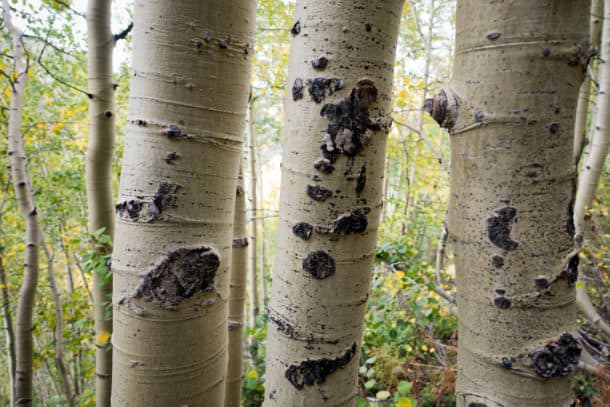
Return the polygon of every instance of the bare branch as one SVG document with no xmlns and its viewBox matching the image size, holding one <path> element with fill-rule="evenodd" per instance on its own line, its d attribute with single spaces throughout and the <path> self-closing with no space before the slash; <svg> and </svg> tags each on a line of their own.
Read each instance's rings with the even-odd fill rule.
<svg viewBox="0 0 610 407">
<path fill-rule="evenodd" d="M 437 158 L 442 167 L 444 168 L 447 173 L 450 173 L 450 169 L 446 162 L 443 155 L 440 150 L 439 150 L 433 145 L 431 140 L 426 136 L 425 136 L 423 131 L 421 132 L 408 124 L 408 123 L 399 120 L 393 116 L 392 118 L 393 122 L 399 125 L 404 127 L 418 135 L 419 138 L 425 143 L 428 148 Z"/>
<path fill-rule="evenodd" d="M 125 39 L 127 36 L 132 30 L 134 25 L 133 26 L 133 22 L 130 22 L 128 26 L 125 29 L 118 33 L 113 35 L 115 43 L 119 41 L 120 40 Z"/>
<path fill-rule="evenodd" d="M 61 0 L 54 0 L 54 2 L 61 6 L 62 6 L 76 15 L 84 18 L 86 17 L 85 14 L 74 9 L 68 4 L 65 2 Z"/>
</svg>

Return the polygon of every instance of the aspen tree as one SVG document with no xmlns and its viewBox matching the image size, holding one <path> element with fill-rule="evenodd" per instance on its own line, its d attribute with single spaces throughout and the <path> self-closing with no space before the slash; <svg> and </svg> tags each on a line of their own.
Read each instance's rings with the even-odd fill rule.
<svg viewBox="0 0 610 407">
<path fill-rule="evenodd" d="M 116 215 L 114 248 L 112 261 L 113 283 L 113 362 L 112 405 L 135 407 L 166 406 L 215 407 L 224 406 L 229 279 L 235 194 L 248 99 L 256 2 L 249 0 L 212 0 L 205 2 L 194 0 L 139 0 L 134 3 L 133 63 L 124 156 Z"/>
<path fill-rule="evenodd" d="M 88 203 L 88 229 L 91 234 L 102 228 L 112 238 L 114 234 L 114 203 L 112 191 L 112 163 L 114 151 L 114 86 L 112 72 L 113 54 L 115 39 L 111 31 L 111 12 L 112 0 L 89 0 L 86 14 L 88 33 L 88 55 L 89 129 L 89 135 L 86 156 L 86 184 Z M 110 279 L 95 272 L 93 289 L 94 305 L 96 360 L 96 406 L 101 407 L 110 407 L 112 364 L 112 350 L 109 344 L 112 331 L 112 318 L 107 315 L 106 304 L 111 300 L 112 286 Z M 109 248 L 99 254 L 105 255 L 109 254 Z"/>
<path fill-rule="evenodd" d="M 236 192 L 235 214 L 234 216 L 232 254 L 229 295 L 228 354 L 228 361 L 225 402 L 226 407 L 240 407 L 242 375 L 243 346 L 244 314 L 247 268 L 247 252 L 248 240 L 246 233 L 246 200 L 241 167 Z"/>
<path fill-rule="evenodd" d="M 39 273 L 39 237 L 41 231 L 28 171 L 25 145 L 21 131 L 23 99 L 28 77 L 28 65 L 24 58 L 23 35 L 19 28 L 14 25 L 8 0 L 3 0 L 4 23 L 11 35 L 14 69 L 11 84 L 10 104 L 8 118 L 8 156 L 15 196 L 20 211 L 25 221 L 25 229 L 24 272 L 18 300 L 15 328 L 15 376 L 14 405 L 28 407 L 32 405 L 33 397 L 32 387 L 33 383 L 33 329 L 32 320 Z"/>
<path fill-rule="evenodd" d="M 289 68 L 284 137 L 278 244 L 269 307 L 269 326 L 267 348 L 265 406 L 350 406 L 355 404 L 359 353 L 365 307 L 372 274 L 377 232 L 382 205 L 386 140 L 391 121 L 391 92 L 396 45 L 403 0 L 346 1 L 300 0 L 296 4 Z"/>
<path fill-rule="evenodd" d="M 573 214 L 575 183 L 573 156 L 573 135 L 577 97 L 588 55 L 589 2 L 585 0 L 572 1 L 548 0 L 534 2 L 523 0 L 482 2 L 473 0 L 459 0 L 457 6 L 455 56 L 451 84 L 425 104 L 436 120 L 451 133 L 451 191 L 448 215 L 448 233 L 455 254 L 459 324 L 457 406 L 520 407 L 569 407 L 574 401 L 572 372 L 578 363 L 582 347 L 575 337 L 576 325 L 575 285 L 578 261 Z"/>
</svg>

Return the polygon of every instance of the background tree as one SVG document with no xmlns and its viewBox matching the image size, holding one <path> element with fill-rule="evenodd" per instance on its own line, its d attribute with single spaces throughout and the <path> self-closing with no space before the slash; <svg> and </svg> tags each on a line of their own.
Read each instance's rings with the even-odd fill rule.
<svg viewBox="0 0 610 407">
<path fill-rule="evenodd" d="M 241 398 L 242 370 L 243 348 L 244 316 L 247 273 L 248 266 L 247 255 L 248 238 L 246 232 L 246 199 L 241 166 L 236 191 L 235 216 L 234 214 L 232 253 L 229 290 L 228 355 L 227 374 L 225 390 L 225 406 L 239 407 Z"/>
</svg>

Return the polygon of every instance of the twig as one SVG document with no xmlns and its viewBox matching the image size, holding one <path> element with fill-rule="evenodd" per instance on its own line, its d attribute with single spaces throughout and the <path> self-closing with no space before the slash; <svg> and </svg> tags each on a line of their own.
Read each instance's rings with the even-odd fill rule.
<svg viewBox="0 0 610 407">
<path fill-rule="evenodd" d="M 86 17 L 85 14 L 74 9 L 68 4 L 65 2 L 61 0 L 54 0 L 54 2 L 64 7 L 68 10 L 77 15 L 84 18 Z"/>
<path fill-rule="evenodd" d="M 448 173 L 450 173 L 450 169 L 446 162 L 443 155 L 440 150 L 439 150 L 433 145 L 431 140 L 426 136 L 425 136 L 423 131 L 421 132 L 408 124 L 408 123 L 399 120 L 393 116 L 392 119 L 393 122 L 408 129 L 418 135 L 421 140 L 425 143 L 428 148 L 437 158 L 439 162 L 443 168 Z"/>
<path fill-rule="evenodd" d="M 113 36 L 114 37 L 114 41 L 117 42 L 126 38 L 128 34 L 132 31 L 134 25 L 133 22 L 130 22 L 128 26 L 125 29 L 118 33 Z"/>
</svg>

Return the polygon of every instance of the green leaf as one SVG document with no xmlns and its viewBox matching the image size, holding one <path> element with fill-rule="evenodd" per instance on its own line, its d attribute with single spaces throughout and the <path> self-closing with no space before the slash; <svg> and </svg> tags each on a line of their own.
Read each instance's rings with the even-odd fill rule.
<svg viewBox="0 0 610 407">
<path fill-rule="evenodd" d="M 376 380 L 374 379 L 372 379 L 368 381 L 364 384 L 364 386 L 366 390 L 370 390 L 374 388 L 376 384 Z"/>
<path fill-rule="evenodd" d="M 386 391 L 387 390 L 384 390 L 377 392 L 376 397 L 377 399 L 384 400 L 388 399 L 391 395 L 390 392 Z"/>
<path fill-rule="evenodd" d="M 412 390 L 412 383 L 411 383 L 407 381 L 400 381 L 397 387 L 397 389 L 401 396 L 405 396 L 410 394 Z"/>
</svg>

